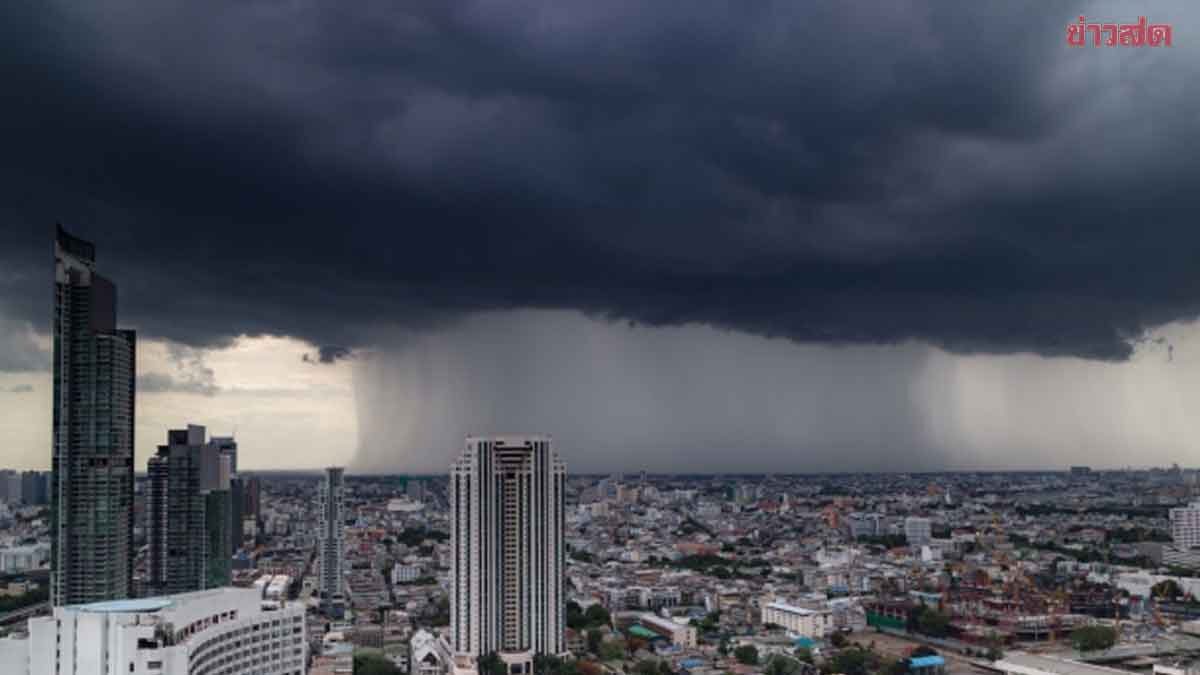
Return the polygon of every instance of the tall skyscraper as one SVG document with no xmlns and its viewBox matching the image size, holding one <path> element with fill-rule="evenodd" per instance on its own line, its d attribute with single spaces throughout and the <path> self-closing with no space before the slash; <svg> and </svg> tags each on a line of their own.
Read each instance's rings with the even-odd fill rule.
<svg viewBox="0 0 1200 675">
<path fill-rule="evenodd" d="M 215 437 L 210 438 L 210 443 L 216 447 L 221 456 L 226 457 L 229 465 L 230 482 L 229 486 L 230 496 L 230 514 L 228 519 L 230 527 L 228 534 L 230 554 L 235 553 L 241 546 L 244 535 L 243 521 L 245 510 L 245 488 L 243 480 L 238 475 L 238 465 L 237 461 L 238 447 L 235 437 Z"/>
<path fill-rule="evenodd" d="M 339 467 L 329 467 L 326 471 L 319 498 L 320 524 L 318 535 L 319 550 L 318 555 L 318 575 L 322 609 L 329 615 L 340 618 L 344 611 L 345 601 L 343 590 L 344 558 L 344 522 L 343 503 L 344 469 Z"/>
<path fill-rule="evenodd" d="M 55 305 L 53 328 L 52 478 L 50 487 L 52 552 L 51 599 L 55 606 L 127 598 L 132 594 L 133 561 L 134 429 L 136 366 L 136 336 L 133 331 L 117 329 L 117 286 L 95 272 L 95 246 L 58 228 L 55 246 Z"/>
<path fill-rule="evenodd" d="M 531 673 L 534 654 L 565 654 L 564 546 L 563 541 L 565 468 L 553 450 L 548 436 L 467 438 L 466 451 L 451 469 L 449 491 L 451 515 L 451 646 L 457 658 L 473 659 L 495 651 L 514 673 Z"/>
<path fill-rule="evenodd" d="M 215 436 L 210 438 L 210 442 L 217 448 L 220 453 L 230 458 L 230 472 L 235 476 L 238 472 L 238 464 L 237 460 L 238 446 L 235 438 L 231 436 L 229 437 L 217 437 Z"/>
<path fill-rule="evenodd" d="M 231 567 L 231 524 L 232 512 L 228 456 L 221 453 L 217 445 L 205 442 L 205 427 L 190 425 L 185 429 L 168 431 L 168 445 L 159 446 L 157 454 L 148 461 L 149 491 L 147 513 L 147 537 L 149 548 L 149 591 L 158 595 L 180 593 L 219 587 L 230 583 Z"/>
</svg>

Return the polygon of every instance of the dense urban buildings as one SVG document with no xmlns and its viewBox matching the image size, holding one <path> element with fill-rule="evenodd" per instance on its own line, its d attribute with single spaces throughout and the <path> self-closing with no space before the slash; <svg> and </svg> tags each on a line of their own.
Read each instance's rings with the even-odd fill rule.
<svg viewBox="0 0 1200 675">
<path fill-rule="evenodd" d="M 246 516 L 246 543 L 234 557 L 229 585 L 251 591 L 261 612 L 302 607 L 314 675 L 345 674 L 356 658 L 417 675 L 487 675 L 524 668 L 542 652 L 507 639 L 537 613 L 533 573 L 521 566 L 554 557 L 533 552 L 537 522 L 561 508 L 562 593 L 556 605 L 563 607 L 562 650 L 581 672 L 649 673 L 649 661 L 664 675 L 776 674 L 772 659 L 802 657 L 833 673 L 860 656 L 869 660 L 864 675 L 901 675 L 890 667 L 904 658 L 909 673 L 977 674 L 974 662 L 1008 669 L 1033 650 L 1067 672 L 1078 672 L 1075 634 L 1111 635 L 1129 661 L 1106 665 L 1143 675 L 1152 659 L 1159 675 L 1188 675 L 1188 663 L 1200 656 L 1200 555 L 1172 543 L 1172 512 L 1200 500 L 1200 473 L 1192 470 L 1057 472 L 801 475 L 654 475 L 562 476 L 560 508 L 550 491 L 538 510 L 537 484 L 553 488 L 558 478 L 553 447 L 536 437 L 475 438 L 447 475 L 422 477 L 333 474 L 339 512 L 326 519 L 331 472 L 268 472 L 242 477 L 257 484 L 259 517 Z M 45 506 L 11 504 L 0 509 L 0 602 L 23 603 L 36 619 L 47 584 L 49 523 Z M 322 612 L 322 553 L 341 551 L 340 615 Z M 0 655 L 29 654 L 32 626 L 23 618 L 0 626 Z M 454 647 L 456 622 L 469 644 L 468 620 L 480 628 L 490 616 L 493 646 L 474 653 Z M 63 640 L 76 640 L 78 654 L 94 653 L 90 623 L 65 624 Z M 341 545 L 327 547 L 321 525 L 340 521 Z M 148 475 L 136 495 L 143 513 L 152 497 Z M 510 588 L 527 589 L 533 602 L 508 602 Z M 498 600 L 470 607 L 471 592 Z M 538 468 L 553 467 L 553 477 L 535 478 Z M 149 564 L 149 550 L 137 558 L 139 572 Z M 143 623 L 159 612 L 131 612 Z M 191 444 L 204 439 L 193 427 Z"/>
<path fill-rule="evenodd" d="M 58 229 L 55 245 L 55 303 L 53 321 L 52 479 L 50 488 L 52 557 L 51 574 L 51 597 L 54 605 L 67 605 L 125 598 L 132 594 L 133 552 L 134 433 L 136 366 L 136 333 L 117 328 L 117 289 L 113 283 L 96 272 L 94 245 Z"/>
<path fill-rule="evenodd" d="M 344 577 L 344 514 L 343 509 L 344 469 L 339 467 L 331 467 L 326 470 L 319 497 L 318 564 L 322 609 L 329 615 L 340 617 L 344 610 L 345 600 L 343 589 Z"/>
<path fill-rule="evenodd" d="M 148 590 L 153 594 L 173 594 L 219 587 L 230 583 L 232 510 L 229 473 L 230 459 L 218 444 L 206 441 L 206 428 L 189 424 L 186 429 L 168 431 L 168 445 L 159 446 L 157 454 L 148 460 L 147 536 L 149 549 Z"/>
<path fill-rule="evenodd" d="M 0 673 L 7 675 L 54 675 L 70 673 L 77 675 L 230 675 L 248 673 L 260 675 L 301 675 L 306 672 L 307 652 L 306 629 L 303 607 L 289 606 L 265 612 L 260 594 L 252 589 L 224 588 L 156 598 L 114 601 L 56 608 L 53 616 L 29 620 L 28 638 L 0 640 Z"/>
<path fill-rule="evenodd" d="M 559 655 L 565 653 L 564 551 L 564 498 L 565 468 L 546 436 L 468 438 L 464 455 L 452 466 L 449 486 L 451 558 L 451 639 L 454 655 L 476 658 L 496 651 L 512 672 L 529 672 L 535 654 Z"/>
</svg>

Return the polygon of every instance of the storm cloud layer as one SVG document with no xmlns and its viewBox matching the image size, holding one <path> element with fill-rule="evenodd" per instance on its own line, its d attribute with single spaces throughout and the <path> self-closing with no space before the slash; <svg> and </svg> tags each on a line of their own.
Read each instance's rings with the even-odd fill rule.
<svg viewBox="0 0 1200 675">
<path fill-rule="evenodd" d="M 1197 15 L 1187 3 L 1154 3 L 1152 21 L 1173 21 L 1177 45 L 1169 49 L 1068 49 L 1063 27 L 1079 13 L 1124 20 L 1129 7 L 1091 3 L 663 3 L 519 0 L 380 2 L 16 1 L 0 6 L 0 73 L 10 93 L 2 114 L 4 143 L 0 289 L 11 316 L 46 327 L 48 233 L 56 219 L 100 242 L 102 265 L 122 283 L 122 313 L 146 333 L 197 346 L 219 345 L 240 334 L 289 334 L 326 348 L 319 356 L 368 345 L 381 326 L 422 327 L 475 311 L 522 308 L 567 309 L 654 325 L 704 324 L 803 342 L 889 344 L 915 339 L 958 352 L 1029 352 L 1123 360 L 1148 328 L 1198 314 L 1197 233 Z"/>
</svg>

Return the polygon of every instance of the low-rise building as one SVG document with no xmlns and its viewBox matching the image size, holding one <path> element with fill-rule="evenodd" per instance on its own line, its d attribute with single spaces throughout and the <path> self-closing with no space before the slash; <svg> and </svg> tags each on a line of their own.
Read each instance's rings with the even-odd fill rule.
<svg viewBox="0 0 1200 675">
<path fill-rule="evenodd" d="M 833 614 L 831 610 L 822 610 L 799 607 L 781 602 L 775 601 L 762 605 L 761 619 L 764 624 L 774 624 L 780 626 L 793 635 L 812 638 L 820 638 L 825 636 L 834 629 Z"/>
</svg>

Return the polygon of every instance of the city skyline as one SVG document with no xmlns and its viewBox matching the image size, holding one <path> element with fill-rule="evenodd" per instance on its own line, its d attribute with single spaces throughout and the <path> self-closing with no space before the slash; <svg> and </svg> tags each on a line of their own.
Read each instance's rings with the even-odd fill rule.
<svg viewBox="0 0 1200 675">
<path fill-rule="evenodd" d="M 226 2 L 207 11 L 100 1 L 81 7 L 52 0 L 37 7 L 0 6 L 5 63 L 24 64 L 12 77 L 33 90 L 2 113 L 12 137 L 5 183 L 14 194 L 0 228 L 0 422 L 13 468 L 49 468 L 52 328 L 46 306 L 48 232 L 56 221 L 99 247 L 103 268 L 122 283 L 122 322 L 139 332 L 135 467 L 147 459 L 164 431 L 183 417 L 240 438 L 245 469 L 342 465 L 355 472 L 435 472 L 468 434 L 536 428 L 559 437 L 563 456 L 581 471 L 669 470 L 680 461 L 712 471 L 1000 469 L 1195 463 L 1200 420 L 1188 407 L 1200 394 L 1200 272 L 1194 262 L 1198 120 L 1191 115 L 1200 60 L 1200 9 L 1184 1 L 1156 3 L 1151 23 L 1174 27 L 1170 49 L 1078 49 L 1062 39 L 1065 25 L 1104 13 L 1088 2 L 1034 4 L 1003 12 L 983 4 L 899 2 L 884 8 L 768 2 L 749 14 L 717 2 L 680 8 L 525 0 L 504 8 L 468 0 L 340 12 L 307 1 L 256 9 Z M 1137 20 L 1111 3 L 1113 21 Z"/>
</svg>

